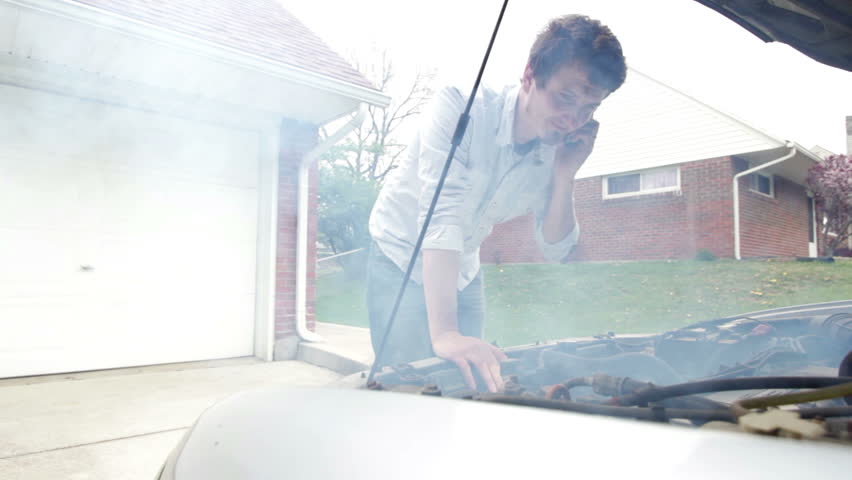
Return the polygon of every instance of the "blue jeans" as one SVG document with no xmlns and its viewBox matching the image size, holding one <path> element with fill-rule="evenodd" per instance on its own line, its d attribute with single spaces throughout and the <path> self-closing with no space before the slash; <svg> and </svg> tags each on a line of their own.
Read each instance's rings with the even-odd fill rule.
<svg viewBox="0 0 852 480">
<path fill-rule="evenodd" d="M 432 348 L 423 287 L 413 281 L 409 281 L 401 304 L 382 356 L 380 367 L 410 362 L 435 356 Z M 404 271 L 383 254 L 374 241 L 370 248 L 367 265 L 367 301 L 373 349 L 377 356 L 404 276 Z M 462 335 L 482 338 L 484 331 L 484 287 L 480 272 L 468 286 L 458 293 L 458 316 L 459 330 Z"/>
</svg>

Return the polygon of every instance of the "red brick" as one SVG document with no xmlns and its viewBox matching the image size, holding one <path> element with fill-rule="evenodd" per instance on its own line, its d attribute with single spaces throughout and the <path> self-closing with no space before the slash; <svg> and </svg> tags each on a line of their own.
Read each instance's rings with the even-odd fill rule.
<svg viewBox="0 0 852 480">
<path fill-rule="evenodd" d="M 286 120 L 282 123 L 279 162 L 278 233 L 276 263 L 275 339 L 295 335 L 296 256 L 297 246 L 297 198 L 298 164 L 304 154 L 317 144 L 317 127 Z M 308 265 L 312 265 L 316 260 L 316 250 L 313 246 L 316 240 L 317 220 L 315 215 L 310 215 L 308 229 Z M 313 167 L 309 179 L 309 205 L 316 205 L 317 199 L 318 177 L 317 168 Z M 314 312 L 315 288 L 307 288 L 307 312 Z M 313 285 L 315 268 L 308 268 L 308 286 Z M 308 313 L 308 327 L 313 329 L 313 313 Z"/>
<path fill-rule="evenodd" d="M 602 198 L 602 181 L 600 177 L 577 180 L 575 193 L 576 209 L 581 228 L 580 241 L 568 259 L 582 261 L 693 258 L 699 250 L 706 249 L 721 257 L 734 257 L 733 195 L 732 182 L 738 160 L 725 157 L 681 164 L 681 195 L 666 193 L 606 200 Z M 740 188 L 741 208 L 742 252 L 744 257 L 769 255 L 782 256 L 807 255 L 807 198 L 802 186 L 776 176 L 776 197 L 772 199 L 749 191 L 743 179 Z M 497 226 L 483 244 L 480 254 L 483 263 L 523 263 L 544 261 L 535 243 L 533 216 L 525 216 Z"/>
</svg>

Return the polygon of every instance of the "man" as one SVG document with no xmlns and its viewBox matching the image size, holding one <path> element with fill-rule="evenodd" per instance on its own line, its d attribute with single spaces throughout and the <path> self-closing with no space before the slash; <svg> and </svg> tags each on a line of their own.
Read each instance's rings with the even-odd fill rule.
<svg viewBox="0 0 852 480">
<path fill-rule="evenodd" d="M 579 230 L 574 213 L 573 192 L 575 175 L 591 152 L 599 124 L 591 118 L 602 101 L 623 83 L 627 71 L 620 43 L 606 26 L 585 16 L 569 15 L 554 19 L 539 33 L 532 47 L 520 84 L 498 92 L 482 88 L 474 101 L 466 134 L 457 150 L 435 210 L 381 361 L 386 366 L 436 356 L 455 362 L 469 386 L 475 389 L 474 370 L 491 392 L 503 389 L 499 363 L 507 358 L 499 349 L 483 341 L 484 301 L 478 249 L 494 225 L 534 211 L 536 218 L 536 236 L 544 257 L 556 262 L 566 257 L 578 240 Z M 456 123 L 468 100 L 458 88 L 444 88 L 436 96 L 405 159 L 384 186 L 372 212 L 369 225 L 373 243 L 368 262 L 367 297 L 373 346 L 377 356 L 395 299 L 447 157 Z"/>
</svg>

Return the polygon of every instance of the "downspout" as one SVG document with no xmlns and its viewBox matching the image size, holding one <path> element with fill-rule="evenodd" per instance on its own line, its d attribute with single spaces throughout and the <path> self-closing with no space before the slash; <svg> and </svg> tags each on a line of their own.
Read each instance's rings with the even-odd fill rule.
<svg viewBox="0 0 852 480">
<path fill-rule="evenodd" d="M 356 128 L 361 125 L 366 115 L 367 110 L 364 104 L 360 104 L 358 113 L 348 122 L 324 141 L 313 148 L 303 156 L 299 166 L 298 178 L 297 221 L 297 270 L 296 293 L 296 331 L 301 340 L 309 342 L 320 342 L 325 341 L 321 336 L 309 330 L 307 326 L 307 275 L 309 188 L 309 175 L 310 169 L 314 162 L 331 147 Z"/>
<path fill-rule="evenodd" d="M 739 193 L 739 179 L 744 176 L 751 174 L 758 171 L 783 162 L 793 157 L 796 152 L 796 148 L 793 143 L 787 142 L 785 146 L 791 149 L 789 153 L 779 158 L 758 166 L 739 173 L 734 176 L 733 181 L 734 220 L 735 259 L 741 260 L 740 216 Z"/>
</svg>

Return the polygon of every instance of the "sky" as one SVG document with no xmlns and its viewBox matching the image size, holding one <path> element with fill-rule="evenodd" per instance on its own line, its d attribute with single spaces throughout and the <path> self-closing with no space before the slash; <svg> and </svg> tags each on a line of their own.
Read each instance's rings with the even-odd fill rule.
<svg viewBox="0 0 852 480">
<path fill-rule="evenodd" d="M 484 77 L 484 84 L 497 87 L 518 82 L 534 37 L 550 18 L 569 13 L 583 13 L 607 24 L 621 41 L 628 65 L 699 100 L 777 138 L 794 141 L 807 148 L 819 145 L 836 153 L 846 153 L 845 117 L 852 115 L 852 72 L 826 66 L 783 44 L 767 44 L 723 16 L 691 0 L 561 0 L 510 1 Z M 422 1 L 400 0 L 278 0 L 344 58 L 368 58 L 370 53 L 387 49 L 402 79 L 419 69 L 433 69 L 437 72 L 436 85 L 451 84 L 471 89 L 503 0 L 438 0 Z"/>
</svg>

